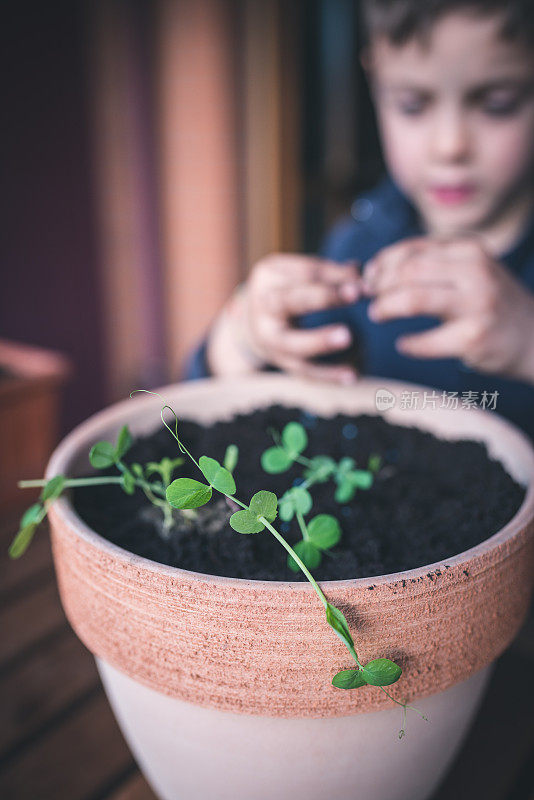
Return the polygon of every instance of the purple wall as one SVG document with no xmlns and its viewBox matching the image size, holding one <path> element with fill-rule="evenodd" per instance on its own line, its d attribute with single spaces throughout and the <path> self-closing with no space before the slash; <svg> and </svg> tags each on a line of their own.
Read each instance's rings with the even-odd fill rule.
<svg viewBox="0 0 534 800">
<path fill-rule="evenodd" d="M 2 221 L 0 267 L 2 275 L 0 287 L 0 336 L 61 350 L 73 360 L 75 372 L 65 393 L 63 427 L 65 431 L 104 403 L 103 350 L 101 315 L 97 284 L 98 260 L 90 146 L 89 108 L 84 58 L 85 22 L 82 3 L 53 1 L 48 3 L 4 3 L 0 29 L 1 73 L 6 84 L 3 93 L 4 112 L 0 135 L 2 158 Z"/>
</svg>

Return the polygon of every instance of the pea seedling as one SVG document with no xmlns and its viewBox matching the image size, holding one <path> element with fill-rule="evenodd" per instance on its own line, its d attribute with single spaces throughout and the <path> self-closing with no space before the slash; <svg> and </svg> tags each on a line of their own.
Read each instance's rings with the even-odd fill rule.
<svg viewBox="0 0 534 800">
<path fill-rule="evenodd" d="M 237 489 L 233 473 L 238 457 L 237 447 L 232 445 L 227 448 L 223 464 L 204 454 L 197 461 L 180 439 L 178 433 L 178 419 L 174 411 L 162 398 L 161 420 L 176 441 L 182 455 L 175 459 L 164 459 L 159 463 L 151 462 L 144 467 L 137 463 L 127 466 L 123 459 L 133 440 L 126 425 L 121 429 L 116 444 L 106 441 L 98 442 L 89 453 L 90 462 L 97 469 L 106 469 L 115 465 L 121 475 L 71 479 L 58 475 L 49 480 L 19 482 L 21 487 L 42 487 L 40 501 L 29 508 L 22 517 L 20 528 L 9 550 L 11 558 L 19 558 L 28 547 L 39 524 L 45 518 L 50 504 L 68 488 L 100 484 L 117 484 L 128 494 L 132 494 L 138 486 L 153 504 L 161 507 L 167 527 L 171 525 L 173 511 L 192 512 L 208 503 L 216 491 L 240 508 L 230 516 L 230 525 L 236 532 L 246 535 L 261 533 L 267 529 L 285 549 L 290 559 L 309 581 L 325 610 L 326 621 L 347 648 L 357 667 L 339 671 L 332 679 L 333 687 L 348 690 L 369 685 L 378 687 L 395 703 L 403 708 L 403 719 L 399 737 L 404 737 L 407 709 L 412 708 L 424 719 L 424 715 L 414 707 L 393 698 L 384 688 L 398 681 L 402 673 L 401 667 L 387 658 L 376 658 L 363 665 L 359 660 L 347 620 L 341 611 L 329 602 L 304 561 L 312 560 L 339 540 L 340 532 L 338 522 L 329 515 L 319 514 L 306 525 L 302 518 L 311 508 L 311 497 L 307 490 L 312 484 L 340 474 L 340 465 L 321 456 L 311 461 L 300 456 L 307 444 L 306 432 L 298 423 L 288 423 L 282 434 L 281 443 L 263 454 L 262 463 L 275 468 L 269 471 L 285 471 L 295 460 L 303 463 L 308 471 L 307 486 L 295 487 L 278 500 L 276 494 L 267 490 L 256 491 L 247 505 L 236 497 Z M 272 524 L 280 511 L 282 519 L 296 513 L 304 539 L 293 549 Z M 184 463 L 184 455 L 198 468 L 205 481 L 184 477 L 172 479 L 174 469 Z M 174 431 L 164 418 L 167 410 L 174 416 Z M 158 480 L 150 479 L 157 474 Z"/>
<path fill-rule="evenodd" d="M 306 523 L 304 517 L 312 510 L 313 500 L 309 490 L 314 484 L 323 483 L 331 479 L 336 483 L 335 499 L 339 504 L 351 502 L 358 488 L 366 490 L 372 486 L 375 474 L 380 468 L 381 460 L 379 455 L 370 456 L 367 470 L 357 469 L 354 459 L 346 457 L 337 462 L 328 456 L 320 455 L 308 460 L 303 454 L 308 444 L 308 436 L 303 426 L 296 422 L 290 422 L 284 428 L 281 435 L 276 431 L 271 432 L 276 445 L 264 451 L 261 457 L 262 468 L 268 473 L 274 474 L 286 472 L 296 463 L 306 467 L 300 484 L 287 490 L 279 500 L 279 516 L 286 523 L 296 517 L 303 538 L 293 546 L 308 569 L 315 569 L 320 565 L 323 552 L 327 552 L 338 543 L 341 537 L 341 531 L 338 521 L 331 515 L 321 514 Z M 292 556 L 288 556 L 287 563 L 289 568 L 296 572 L 300 570 L 299 566 Z"/>
<path fill-rule="evenodd" d="M 56 476 L 49 480 L 31 480 L 19 482 L 19 487 L 24 488 L 42 487 L 40 499 L 26 511 L 21 520 L 19 530 L 10 547 L 9 554 L 12 558 L 19 558 L 30 545 L 38 525 L 45 519 L 50 504 L 69 488 L 100 485 L 119 485 L 126 494 L 132 495 L 137 487 L 143 491 L 150 502 L 161 510 L 163 517 L 163 535 L 168 536 L 173 523 L 173 509 L 166 500 L 165 493 L 175 470 L 184 463 L 185 459 L 181 456 L 173 459 L 166 457 L 159 462 L 149 462 L 143 466 L 137 462 L 127 466 L 123 460 L 132 443 L 132 438 L 128 428 L 124 425 L 115 444 L 108 441 L 100 441 L 90 449 L 89 460 L 94 469 L 103 470 L 115 466 L 121 474 L 71 479 L 61 475 Z M 186 516 L 192 512 L 183 511 Z"/>
</svg>

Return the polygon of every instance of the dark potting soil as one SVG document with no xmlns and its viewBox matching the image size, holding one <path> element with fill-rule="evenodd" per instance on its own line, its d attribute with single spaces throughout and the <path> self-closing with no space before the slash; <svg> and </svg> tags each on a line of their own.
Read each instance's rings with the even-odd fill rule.
<svg viewBox="0 0 534 800">
<path fill-rule="evenodd" d="M 279 497 L 302 477 L 303 466 L 296 465 L 281 475 L 266 475 L 260 466 L 260 454 L 274 443 L 269 428 L 281 431 L 289 420 L 300 421 L 308 431 L 309 443 L 304 456 L 327 455 L 337 460 L 347 455 L 354 458 L 359 468 L 366 468 L 370 454 L 380 454 L 383 463 L 370 489 L 357 491 L 353 501 L 343 506 L 334 501 L 335 486 L 331 481 L 311 487 L 314 505 L 308 519 L 320 512 L 334 515 L 342 527 L 342 538 L 313 573 L 319 581 L 373 576 L 420 567 L 458 554 L 489 538 L 514 516 L 526 493 L 508 474 L 499 462 L 489 458 L 485 446 L 473 441 L 448 442 L 414 428 L 391 425 L 378 416 L 337 416 L 326 420 L 298 409 L 275 406 L 205 428 L 191 421 L 180 421 L 180 437 L 196 458 L 205 454 L 222 461 L 229 442 L 239 445 L 239 460 L 234 473 L 238 497 L 245 503 L 259 489 L 269 489 Z M 233 510 L 217 492 L 209 504 L 198 511 L 198 522 L 182 519 L 178 511 L 169 538 L 162 538 L 162 512 L 150 504 L 139 489 L 130 497 L 117 485 L 76 489 L 73 502 L 80 516 L 95 530 L 120 547 L 155 561 L 199 572 L 223 576 L 268 580 L 299 580 L 305 577 L 290 571 L 286 564 L 286 552 L 268 531 L 249 535 L 237 534 L 227 522 Z M 138 439 L 125 456 L 126 463 L 155 461 L 178 455 L 177 444 L 165 428 L 160 428 L 150 436 Z M 275 525 L 291 544 L 301 538 L 296 520 L 286 524 L 277 519 Z M 188 476 L 203 480 L 199 471 L 189 462 L 180 467 L 173 477 Z"/>
</svg>

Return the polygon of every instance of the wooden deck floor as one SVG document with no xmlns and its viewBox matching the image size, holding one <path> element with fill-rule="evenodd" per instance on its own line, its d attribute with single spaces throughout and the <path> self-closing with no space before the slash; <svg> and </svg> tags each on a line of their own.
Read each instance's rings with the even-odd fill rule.
<svg viewBox="0 0 534 800">
<path fill-rule="evenodd" d="M 60 605 L 53 572 L 48 536 L 41 530 L 27 555 L 18 562 L 10 562 L 5 554 L 20 514 L 4 514 L 0 522 L 0 773 L 0 799 L 5 800 L 155 800 L 155 796 L 139 772 L 117 726 L 102 689 L 92 657 L 71 631 Z M 534 620 L 532 616 L 511 649 L 500 659 L 487 695 L 463 751 L 434 800 L 534 800 Z"/>
</svg>

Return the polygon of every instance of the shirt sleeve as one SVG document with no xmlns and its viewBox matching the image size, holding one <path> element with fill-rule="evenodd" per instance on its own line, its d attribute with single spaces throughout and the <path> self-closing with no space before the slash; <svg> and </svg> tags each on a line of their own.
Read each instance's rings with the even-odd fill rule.
<svg viewBox="0 0 534 800">
<path fill-rule="evenodd" d="M 338 222 L 325 236 L 319 250 L 319 256 L 341 262 L 357 257 L 355 249 L 355 236 L 357 227 L 351 218 L 345 218 Z"/>
<path fill-rule="evenodd" d="M 187 360 L 183 376 L 183 380 L 194 380 L 209 377 L 211 376 L 207 360 L 207 335 L 190 355 Z"/>
</svg>

